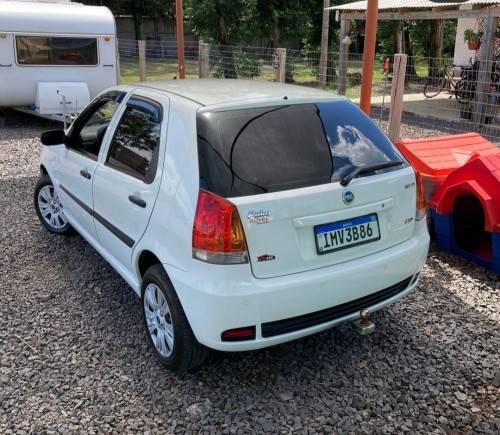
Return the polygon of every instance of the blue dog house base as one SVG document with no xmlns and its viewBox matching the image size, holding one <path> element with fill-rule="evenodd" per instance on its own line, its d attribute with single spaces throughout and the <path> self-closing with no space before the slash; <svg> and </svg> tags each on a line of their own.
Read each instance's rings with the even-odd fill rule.
<svg viewBox="0 0 500 435">
<path fill-rule="evenodd" d="M 458 219 L 452 214 L 439 214 L 433 208 L 432 215 L 434 222 L 434 227 L 438 245 L 443 250 L 455 254 L 474 262 L 484 267 L 493 270 L 500 275 L 500 233 L 491 233 L 484 231 L 480 232 L 476 229 L 465 230 L 456 228 L 457 224 L 461 224 L 468 223 Z"/>
</svg>

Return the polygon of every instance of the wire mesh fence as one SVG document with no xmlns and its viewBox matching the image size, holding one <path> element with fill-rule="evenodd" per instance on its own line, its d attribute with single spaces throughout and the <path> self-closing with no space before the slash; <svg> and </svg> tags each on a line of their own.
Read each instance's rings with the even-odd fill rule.
<svg viewBox="0 0 500 435">
<path fill-rule="evenodd" d="M 455 65 L 448 59 L 408 58 L 405 81 L 405 90 L 403 100 L 403 121 L 410 118 L 414 125 L 428 126 L 430 122 L 442 131 L 450 134 L 474 131 L 495 142 L 500 142 L 500 65 L 495 61 L 484 61 L 467 64 Z M 372 105 L 379 106 L 379 99 L 375 95 L 372 99 Z"/>
<path fill-rule="evenodd" d="M 500 61 L 464 62 L 460 65 L 454 65 L 450 59 L 437 59 L 409 57 L 407 61 L 402 112 L 403 122 L 427 128 L 431 125 L 436 129 L 449 134 L 474 131 L 495 142 L 500 143 Z M 251 79 L 273 81 L 277 80 L 275 60 L 276 50 L 268 47 L 246 47 L 211 45 L 208 49 L 208 77 Z M 351 54 L 347 55 L 345 75 L 339 72 L 343 66 L 338 54 L 330 52 L 326 64 L 326 79 L 321 87 L 338 94 L 339 89 L 345 89 L 345 95 L 358 104 L 360 100 L 363 60 L 363 54 Z M 145 81 L 177 78 L 178 74 L 177 44 L 169 41 L 145 41 Z M 286 55 L 284 81 L 305 86 L 320 87 L 319 74 L 320 55 L 319 51 L 287 50 Z M 372 79 L 371 105 L 373 118 L 387 119 L 391 102 L 393 56 L 379 55 L 374 61 L 374 73 Z M 121 83 L 130 83 L 140 81 L 139 52 L 137 41 L 129 40 L 119 40 Z M 198 43 L 187 42 L 184 47 L 186 79 L 198 78 L 202 60 Z M 339 82 L 341 75 L 345 82 L 341 88 Z"/>
<path fill-rule="evenodd" d="M 171 79 L 178 76 L 178 53 L 177 46 L 175 41 L 161 41 L 149 40 L 145 43 L 146 81 L 164 80 Z M 118 48 L 120 60 L 120 75 L 121 83 L 125 84 L 137 82 L 141 81 L 139 59 L 140 55 L 138 41 L 132 40 L 118 40 Z M 197 78 L 199 73 L 198 44 L 191 43 L 186 43 L 184 50 L 185 57 L 186 78 Z"/>
</svg>

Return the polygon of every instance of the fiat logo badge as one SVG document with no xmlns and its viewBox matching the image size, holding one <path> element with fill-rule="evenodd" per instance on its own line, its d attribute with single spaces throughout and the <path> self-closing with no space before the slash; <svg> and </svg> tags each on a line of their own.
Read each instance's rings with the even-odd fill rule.
<svg viewBox="0 0 500 435">
<path fill-rule="evenodd" d="M 347 190 L 345 191 L 344 191 L 342 196 L 343 202 L 347 205 L 349 205 L 353 202 L 354 198 L 354 194 L 352 191 L 348 190 Z"/>
</svg>

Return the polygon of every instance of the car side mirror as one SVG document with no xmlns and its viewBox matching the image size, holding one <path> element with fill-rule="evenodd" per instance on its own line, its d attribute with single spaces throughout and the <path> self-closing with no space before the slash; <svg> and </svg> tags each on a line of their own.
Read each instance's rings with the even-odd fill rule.
<svg viewBox="0 0 500 435">
<path fill-rule="evenodd" d="M 48 146 L 53 145 L 57 145 L 66 144 L 67 138 L 65 134 L 64 130 L 50 130 L 43 133 L 42 133 L 41 137 L 41 141 L 43 145 L 47 145 Z"/>
</svg>

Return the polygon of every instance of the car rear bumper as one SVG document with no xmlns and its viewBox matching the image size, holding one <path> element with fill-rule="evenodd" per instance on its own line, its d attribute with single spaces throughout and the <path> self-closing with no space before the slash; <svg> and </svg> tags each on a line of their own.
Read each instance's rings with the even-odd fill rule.
<svg viewBox="0 0 500 435">
<path fill-rule="evenodd" d="M 329 267 L 275 278 L 257 279 L 252 275 L 250 265 L 217 266 L 193 260 L 193 269 L 188 272 L 164 265 L 177 292 L 197 340 L 208 347 L 224 351 L 242 351 L 262 348 L 299 338 L 330 328 L 340 323 L 358 319 L 360 308 L 367 308 L 372 312 L 391 304 L 410 292 L 418 283 L 418 275 L 424 264 L 428 253 L 429 237 L 424 220 L 417 223 L 417 229 L 414 236 L 402 244 L 375 254 Z M 242 341 L 221 341 L 222 331 L 255 326 L 256 334 L 255 339 Z"/>
</svg>

